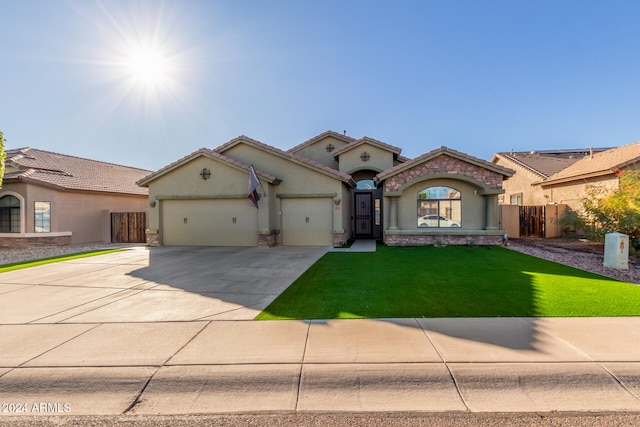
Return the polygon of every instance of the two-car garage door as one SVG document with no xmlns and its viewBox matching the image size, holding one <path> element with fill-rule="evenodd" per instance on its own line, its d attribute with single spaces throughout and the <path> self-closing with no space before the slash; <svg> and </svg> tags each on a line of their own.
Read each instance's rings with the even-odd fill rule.
<svg viewBox="0 0 640 427">
<path fill-rule="evenodd" d="M 163 200 L 162 205 L 162 219 L 163 245 L 225 246 L 257 246 L 257 209 L 251 206 L 247 199 L 217 199 L 215 200 Z"/>
</svg>

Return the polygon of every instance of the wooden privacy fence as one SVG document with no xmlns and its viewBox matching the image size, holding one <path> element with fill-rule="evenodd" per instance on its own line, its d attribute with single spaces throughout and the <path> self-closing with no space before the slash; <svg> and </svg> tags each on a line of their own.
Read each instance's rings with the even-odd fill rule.
<svg viewBox="0 0 640 427">
<path fill-rule="evenodd" d="M 519 206 L 519 213 L 520 235 L 522 237 L 538 237 L 545 238 L 545 206 Z"/>
<path fill-rule="evenodd" d="M 111 243 L 146 243 L 146 238 L 145 232 L 146 226 L 146 212 L 113 212 L 111 215 Z"/>
</svg>

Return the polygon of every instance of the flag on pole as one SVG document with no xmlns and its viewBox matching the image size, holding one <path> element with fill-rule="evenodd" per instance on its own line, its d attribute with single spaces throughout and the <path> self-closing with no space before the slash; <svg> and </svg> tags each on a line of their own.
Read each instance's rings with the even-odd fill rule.
<svg viewBox="0 0 640 427">
<path fill-rule="evenodd" d="M 249 192 L 248 197 L 251 203 L 254 207 L 258 208 L 258 201 L 260 197 L 257 190 L 257 186 L 261 185 L 259 180 L 255 172 L 253 165 L 250 166 L 249 183 Z"/>
</svg>

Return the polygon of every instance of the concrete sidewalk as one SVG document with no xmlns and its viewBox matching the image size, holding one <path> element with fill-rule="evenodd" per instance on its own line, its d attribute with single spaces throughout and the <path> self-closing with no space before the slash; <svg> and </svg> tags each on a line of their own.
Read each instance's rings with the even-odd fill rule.
<svg viewBox="0 0 640 427">
<path fill-rule="evenodd" d="M 189 262 L 188 251 L 174 250 L 149 254 L 142 249 L 65 263 L 0 274 L 0 417 L 16 415 L 71 415 L 347 412 L 552 412 L 600 412 L 617 411 L 640 412 L 640 318 L 493 318 L 471 319 L 387 319 L 312 321 L 273 321 L 221 320 L 208 311 L 219 303 L 240 305 L 237 296 L 205 291 L 198 280 L 216 280 L 196 265 L 214 257 L 209 249 Z M 255 251 L 228 252 L 226 264 L 232 271 L 239 259 L 257 269 L 266 268 L 245 259 Z M 263 255 L 282 257 L 281 269 L 292 261 L 283 251 Z M 258 295 L 268 295 L 269 286 L 252 281 Z M 160 297 L 133 298 L 159 286 Z M 309 262 L 323 251 L 294 255 Z M 229 310 L 247 313 L 257 310 L 243 307 Z M 162 314 L 145 321 L 156 307 Z M 174 269 L 183 264 L 182 275 Z M 288 278 L 297 274 L 291 268 Z M 282 285 L 283 277 L 274 280 Z"/>
</svg>

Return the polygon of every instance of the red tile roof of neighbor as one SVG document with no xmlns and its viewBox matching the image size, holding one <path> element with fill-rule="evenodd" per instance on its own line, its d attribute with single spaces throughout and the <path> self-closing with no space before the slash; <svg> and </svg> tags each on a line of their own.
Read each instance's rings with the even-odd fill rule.
<svg viewBox="0 0 640 427">
<path fill-rule="evenodd" d="M 124 194 L 141 195 L 147 195 L 149 190 L 138 186 L 135 182 L 152 172 L 146 170 L 98 161 L 31 148 L 7 149 L 5 162 L 7 167 L 18 169 L 17 171 L 7 172 L 4 177 L 4 182 L 20 181 L 49 186 L 63 190 L 89 191 Z"/>
<path fill-rule="evenodd" d="M 615 173 L 616 168 L 621 169 L 626 167 L 635 163 L 640 163 L 640 142 L 630 144 L 590 155 L 586 156 L 540 183 L 543 185 L 551 183 L 571 181 L 590 177 L 607 175 Z"/>
</svg>

